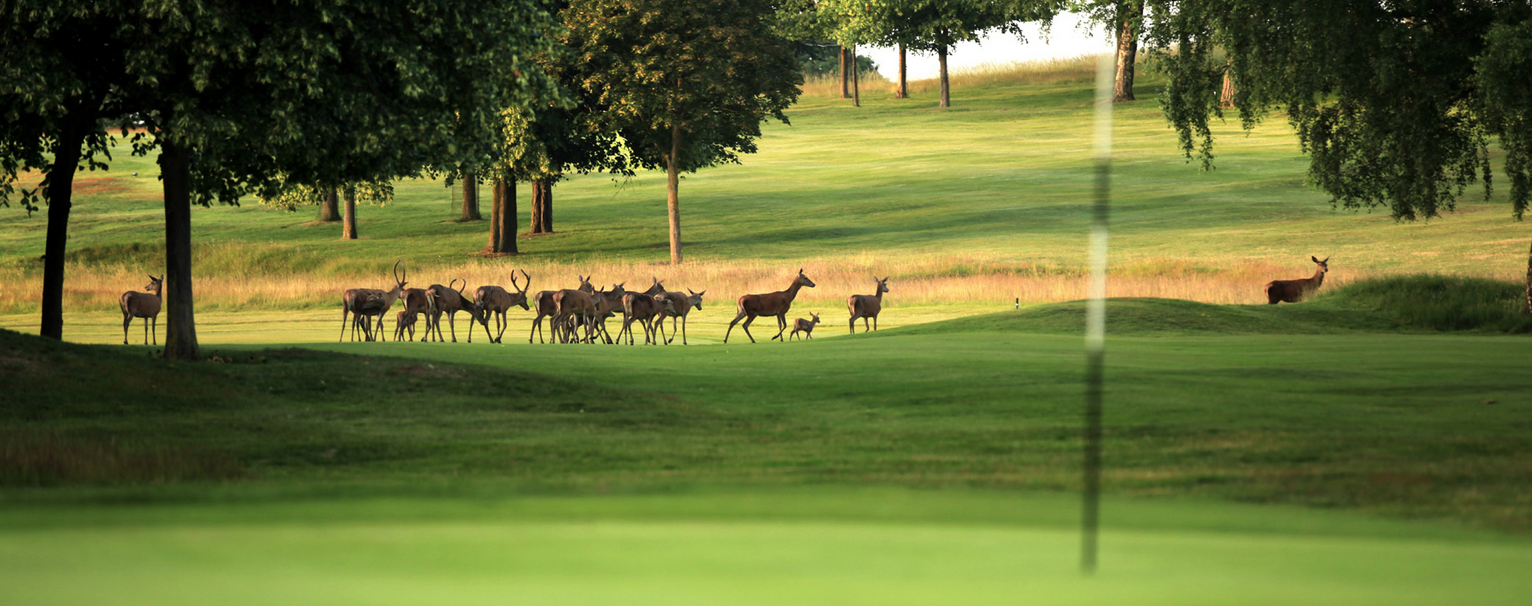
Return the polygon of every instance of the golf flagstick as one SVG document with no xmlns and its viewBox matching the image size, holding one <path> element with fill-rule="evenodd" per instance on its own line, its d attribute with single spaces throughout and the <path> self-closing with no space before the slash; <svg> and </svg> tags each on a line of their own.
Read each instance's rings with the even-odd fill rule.
<svg viewBox="0 0 1532 606">
<path fill-rule="evenodd" d="M 1113 83 L 1116 58 L 1111 54 L 1102 54 L 1098 61 L 1095 102 L 1094 188 L 1089 242 L 1090 274 L 1085 337 L 1086 352 L 1081 565 L 1082 573 L 1091 575 L 1097 566 L 1104 368 L 1105 299 L 1108 247 L 1108 215 L 1110 198 L 1111 170 Z"/>
</svg>

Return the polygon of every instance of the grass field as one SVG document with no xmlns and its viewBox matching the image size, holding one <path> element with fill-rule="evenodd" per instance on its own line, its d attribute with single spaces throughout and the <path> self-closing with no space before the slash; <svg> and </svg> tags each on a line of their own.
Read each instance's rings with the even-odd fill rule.
<svg viewBox="0 0 1532 606">
<path fill-rule="evenodd" d="M 339 228 L 251 204 L 195 211 L 199 335 L 214 364 L 171 364 L 122 339 L 114 298 L 161 264 L 153 162 L 126 158 L 84 189 L 72 231 L 64 344 L 33 337 L 43 221 L 0 212 L 0 334 L 0 586 L 15 604 L 654 603 L 1521 604 L 1532 589 L 1532 382 L 1532 323 L 1515 313 L 1528 231 L 1510 219 L 1501 195 L 1430 223 L 1397 224 L 1382 216 L 1331 211 L 1323 196 L 1301 185 L 1304 161 L 1281 123 L 1222 138 L 1218 171 L 1203 174 L 1181 160 L 1151 101 L 1121 107 L 1112 294 L 1110 306 L 1102 568 L 1094 579 L 1077 574 L 1082 306 L 1089 94 L 1062 66 L 1054 77 L 968 75 L 949 112 L 934 111 L 931 92 L 903 102 L 867 87 L 862 109 L 810 95 L 742 166 L 708 169 L 682 183 L 688 264 L 666 266 L 662 180 L 646 173 L 618 186 L 602 176 L 577 177 L 556 188 L 558 234 L 523 239 L 521 257 L 479 258 L 487 225 L 459 223 L 439 182 L 402 181 L 395 205 L 361 209 L 362 241 L 339 242 Z M 455 278 L 500 283 L 510 267 L 527 267 L 538 290 L 594 272 L 598 281 L 647 285 L 651 275 L 710 294 L 691 324 L 692 348 L 527 345 L 527 313 L 518 309 L 502 344 L 337 343 L 336 293 L 344 286 L 378 285 L 396 257 L 411 262 L 413 286 Z M 790 315 L 825 314 L 811 343 L 768 343 L 770 318 L 721 345 L 738 293 L 782 288 L 799 266 L 815 279 Z M 1309 254 L 1332 257 L 1321 297 L 1298 305 L 1253 306 L 1266 279 L 1307 275 Z M 879 334 L 846 338 L 844 296 L 871 290 L 870 274 L 893 275 Z"/>
</svg>

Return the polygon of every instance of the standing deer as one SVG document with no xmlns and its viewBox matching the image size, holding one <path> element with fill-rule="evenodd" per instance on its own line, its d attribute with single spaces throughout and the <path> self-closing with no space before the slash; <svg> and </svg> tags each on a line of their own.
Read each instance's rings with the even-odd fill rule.
<svg viewBox="0 0 1532 606">
<path fill-rule="evenodd" d="M 388 311 L 401 296 L 405 288 L 407 277 L 407 268 L 405 268 L 404 277 L 400 276 L 398 271 L 401 261 L 396 263 L 394 274 L 396 286 L 389 291 L 385 291 L 378 295 L 369 295 L 365 300 L 361 301 L 355 313 L 355 321 L 363 322 L 368 341 L 380 339 L 386 341 L 384 334 L 384 319 Z M 376 332 L 371 325 L 371 319 L 375 315 L 377 319 Z"/>
<path fill-rule="evenodd" d="M 157 317 L 161 310 L 163 275 L 157 278 L 149 275 L 151 282 L 143 288 L 153 294 L 134 291 L 125 292 L 118 298 L 123 317 L 124 345 L 128 344 L 127 333 L 133 318 L 144 318 L 145 344 L 157 344 Z M 151 320 L 154 325 L 151 329 Z"/>
<path fill-rule="evenodd" d="M 356 334 L 359 329 L 363 331 L 365 340 L 372 340 L 370 323 L 364 327 L 362 323 L 363 313 L 363 306 L 384 296 L 386 291 L 376 289 L 356 288 L 343 291 L 343 321 L 340 342 L 345 340 L 348 314 L 353 315 L 350 326 L 352 335 L 352 341 L 356 341 Z M 393 274 L 396 285 L 393 297 L 397 298 L 404 288 L 405 280 L 399 276 L 399 269 L 402 262 L 401 258 L 393 268 Z M 389 306 L 394 301 L 390 299 Z M 371 310 L 375 314 L 380 312 Z"/>
<path fill-rule="evenodd" d="M 478 313 L 478 318 L 488 335 L 490 330 L 487 324 L 491 314 L 496 321 L 498 333 L 490 337 L 492 343 L 499 343 L 508 324 L 506 314 L 512 306 L 520 305 L 525 311 L 530 309 L 527 299 L 527 290 L 530 286 L 530 276 L 522 269 L 522 275 L 528 280 L 525 287 L 518 285 L 514 272 L 511 276 L 511 282 L 516 291 L 513 293 L 499 286 L 482 286 L 475 291 L 474 305 Z M 473 327 L 470 323 L 470 334 Z"/>
<path fill-rule="evenodd" d="M 408 288 L 402 292 L 401 297 L 405 307 L 401 312 L 409 316 L 413 326 L 409 330 L 411 341 L 414 335 L 413 324 L 421 314 L 429 314 L 431 303 L 426 289 Z M 425 342 L 428 338 L 423 335 L 420 342 Z"/>
<path fill-rule="evenodd" d="M 428 337 L 433 331 L 438 342 L 444 342 L 439 326 L 440 318 L 444 313 L 448 316 L 451 341 L 456 343 L 455 334 L 455 314 L 460 311 L 465 311 L 470 314 L 471 322 L 478 321 L 480 317 L 472 302 L 462 296 L 460 291 L 451 286 L 461 279 L 454 279 L 449 281 L 449 286 L 434 284 L 427 288 L 427 294 L 431 309 L 427 324 Z M 472 327 L 470 323 L 470 332 L 468 340 L 471 344 Z"/>
<path fill-rule="evenodd" d="M 614 284 L 612 291 L 602 291 L 595 300 L 596 306 L 594 322 L 594 333 L 603 337 L 607 344 L 613 344 L 613 340 L 605 326 L 605 322 L 618 313 L 626 313 L 623 303 L 623 298 L 628 292 L 624 289 L 625 283 Z"/>
<path fill-rule="evenodd" d="M 529 343 L 533 342 L 531 336 L 536 335 L 540 341 L 543 339 L 542 324 L 545 317 L 551 318 L 557 314 L 557 306 L 554 300 L 554 296 L 558 291 L 547 290 L 536 293 L 532 298 L 532 304 L 537 307 L 537 315 L 533 323 L 532 329 L 529 333 Z M 579 277 L 580 283 L 577 290 L 592 294 L 595 290 L 589 281 L 589 277 Z M 556 338 L 558 333 L 556 326 L 551 326 Z"/>
<path fill-rule="evenodd" d="M 627 293 L 622 299 L 622 303 L 625 313 L 625 318 L 618 338 L 619 342 L 623 334 L 627 334 L 630 346 L 634 344 L 634 339 L 631 328 L 631 324 L 637 321 L 646 332 L 645 344 L 658 344 L 658 338 L 653 335 L 654 329 L 652 320 L 660 313 L 671 313 L 675 312 L 672 301 L 659 296 L 640 293 Z"/>
<path fill-rule="evenodd" d="M 724 342 L 726 343 L 734 325 L 744 318 L 743 330 L 752 343 L 755 342 L 748 328 L 755 318 L 762 315 L 777 316 L 779 331 L 773 340 L 780 339 L 788 326 L 785 316 L 801 287 L 806 286 L 812 288 L 816 286 L 800 269 L 797 276 L 789 287 L 783 291 L 761 294 L 746 294 L 737 299 L 737 317 L 732 320 L 726 333 Z"/>
<path fill-rule="evenodd" d="M 664 339 L 663 326 L 663 321 L 668 318 L 672 320 L 672 329 L 670 337 L 663 340 L 667 344 L 672 343 L 677 329 L 676 325 L 679 320 L 680 332 L 683 339 L 683 345 L 687 344 L 686 325 L 689 312 L 692 308 L 702 311 L 702 299 L 706 291 L 695 292 L 688 289 L 687 293 L 673 292 L 665 292 L 654 296 L 670 300 L 673 305 L 673 311 L 664 312 L 655 319 L 660 323 L 660 337 Z"/>
<path fill-rule="evenodd" d="M 819 314 L 811 313 L 812 320 L 808 320 L 801 318 L 795 320 L 793 329 L 789 336 L 789 340 L 797 335 L 801 332 L 805 335 L 807 339 L 812 339 L 812 332 L 815 327 L 820 321 Z"/>
<path fill-rule="evenodd" d="M 553 299 L 556 312 L 550 321 L 550 326 L 558 340 L 563 343 L 568 343 L 572 337 L 577 341 L 586 341 L 591 335 L 591 320 L 595 315 L 597 297 L 604 295 L 604 290 L 592 293 L 576 289 L 563 289 L 554 293 Z M 577 338 L 574 334 L 577 319 L 580 327 L 584 329 L 585 338 Z"/>
<path fill-rule="evenodd" d="M 1297 302 L 1309 295 L 1320 287 L 1328 270 L 1327 262 L 1329 257 L 1322 261 L 1311 255 L 1311 259 L 1316 265 L 1316 272 L 1312 277 L 1292 280 L 1276 280 L 1268 283 L 1264 286 L 1264 291 L 1268 298 L 1268 303 L 1274 305 L 1280 302 Z"/>
<path fill-rule="evenodd" d="M 401 342 L 407 340 L 413 340 L 415 331 L 414 327 L 419 316 L 418 312 L 413 312 L 407 309 L 397 312 L 396 319 L 396 327 L 395 334 L 396 342 Z"/>
<path fill-rule="evenodd" d="M 855 333 L 855 321 L 860 317 L 864 322 L 864 333 L 868 330 L 867 324 L 869 317 L 872 322 L 872 330 L 877 330 L 877 319 L 881 309 L 882 294 L 889 292 L 887 281 L 889 277 L 879 279 L 873 276 L 876 283 L 876 293 L 872 295 L 851 295 L 848 300 L 848 306 L 851 315 L 849 323 L 851 335 Z"/>
</svg>

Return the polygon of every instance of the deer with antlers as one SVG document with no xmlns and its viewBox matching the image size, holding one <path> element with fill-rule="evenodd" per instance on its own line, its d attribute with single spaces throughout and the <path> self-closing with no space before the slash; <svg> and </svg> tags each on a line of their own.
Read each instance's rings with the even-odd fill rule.
<svg viewBox="0 0 1532 606">
<path fill-rule="evenodd" d="M 670 300 L 659 296 L 641 293 L 627 293 L 622 299 L 622 303 L 625 314 L 623 325 L 618 337 L 619 342 L 623 334 L 628 334 L 629 345 L 634 345 L 634 338 L 631 326 L 634 322 L 639 322 L 646 334 L 645 344 L 658 344 L 658 338 L 653 335 L 654 329 L 652 320 L 660 313 L 671 313 L 675 311 L 673 304 Z"/>
<path fill-rule="evenodd" d="M 444 341 L 439 325 L 442 314 L 447 315 L 452 342 L 456 342 L 455 335 L 455 314 L 460 311 L 467 312 L 470 316 L 470 331 L 468 340 L 471 344 L 472 321 L 481 321 L 479 313 L 473 302 L 462 296 L 460 290 L 452 287 L 461 279 L 453 278 L 447 286 L 434 284 L 427 288 L 427 296 L 430 303 L 430 312 L 427 318 L 427 336 L 434 334 L 438 343 Z"/>
<path fill-rule="evenodd" d="M 888 277 L 879 280 L 874 274 L 873 278 L 876 283 L 876 292 L 872 295 L 851 295 L 848 300 L 848 306 L 851 315 L 849 323 L 851 335 L 855 333 L 855 321 L 860 318 L 864 320 L 864 333 L 868 330 L 867 322 L 870 317 L 872 324 L 871 330 L 877 330 L 877 318 L 881 310 L 882 294 L 889 292 L 887 285 Z"/>
<path fill-rule="evenodd" d="M 679 331 L 683 339 L 683 345 L 687 345 L 686 328 L 687 318 L 691 309 L 702 310 L 703 295 L 707 291 L 697 292 L 688 289 L 686 293 L 676 292 L 664 292 L 654 296 L 669 300 L 672 304 L 672 310 L 663 312 L 654 320 L 659 323 L 660 336 L 666 344 L 672 343 L 677 330 L 677 325 L 678 320 L 680 327 Z M 663 330 L 663 321 L 668 318 L 672 320 L 671 335 L 666 339 Z"/>
<path fill-rule="evenodd" d="M 812 339 L 812 331 L 820 321 L 819 314 L 811 313 L 812 320 L 800 318 L 795 320 L 793 329 L 789 336 L 789 340 L 797 336 L 800 332 L 804 334 L 807 339 Z"/>
<path fill-rule="evenodd" d="M 1328 259 L 1320 260 L 1311 255 L 1311 259 L 1316 265 L 1316 271 L 1314 275 L 1308 278 L 1289 280 L 1277 280 L 1267 283 L 1264 288 L 1269 304 L 1275 305 L 1281 302 L 1298 302 L 1316 290 L 1321 286 L 1328 269 L 1327 263 Z"/>
<path fill-rule="evenodd" d="M 351 328 L 352 340 L 356 341 L 356 331 L 361 330 L 366 341 L 373 340 L 370 321 L 370 317 L 374 315 L 379 316 L 379 330 L 382 328 L 382 315 L 402 293 L 406 283 L 407 267 L 403 278 L 399 275 L 402 258 L 393 266 L 393 275 L 396 286 L 389 291 L 360 288 L 346 290 L 343 294 L 343 321 L 340 341 L 345 341 L 347 314 L 351 315 Z M 367 318 L 365 326 L 363 318 Z"/>
<path fill-rule="evenodd" d="M 400 295 L 405 308 L 401 312 L 411 319 L 412 325 L 408 332 L 412 341 L 414 333 L 413 323 L 420 315 L 428 315 L 430 311 L 430 300 L 426 290 L 417 288 L 406 288 Z M 428 338 L 423 335 L 420 342 L 425 342 Z"/>
<path fill-rule="evenodd" d="M 490 337 L 492 343 L 500 343 L 508 323 L 506 315 L 511 307 L 519 305 L 525 310 L 529 310 L 527 290 L 530 286 L 530 277 L 523 269 L 521 273 L 526 280 L 526 286 L 519 285 L 514 272 L 510 276 L 515 293 L 498 286 L 482 286 L 475 291 L 474 302 L 479 319 L 487 335 L 489 334 L 488 319 L 493 315 L 497 325 L 497 333 Z M 471 339 L 472 326 L 470 323 L 470 341 Z"/>
<path fill-rule="evenodd" d="M 726 344 L 734 325 L 744 319 L 743 330 L 752 343 L 755 342 L 748 328 L 757 316 L 776 316 L 780 330 L 772 340 L 780 339 L 788 327 L 785 317 L 800 289 L 805 286 L 812 288 L 816 285 L 806 276 L 801 268 L 792 284 L 786 290 L 771 293 L 742 295 L 737 301 L 737 316 L 731 321 L 724 340 Z"/>
<path fill-rule="evenodd" d="M 537 292 L 531 299 L 532 304 L 536 306 L 538 314 L 534 320 L 532 329 L 529 333 L 529 343 L 533 342 L 531 336 L 535 335 L 541 340 L 543 339 L 542 324 L 545 317 L 550 319 L 550 326 L 552 323 L 551 318 L 557 314 L 557 306 L 554 300 L 554 295 L 559 291 L 549 290 Z M 589 277 L 578 276 L 579 284 L 576 289 L 587 293 L 594 293 L 595 289 L 589 281 Z M 556 336 L 548 340 L 556 339 L 558 332 L 556 326 L 551 326 Z"/>
<path fill-rule="evenodd" d="M 162 299 L 163 275 L 157 278 L 151 275 L 149 284 L 144 287 L 147 292 L 128 291 L 122 294 L 119 299 L 120 308 L 123 314 L 124 345 L 129 344 L 127 335 L 132 319 L 143 318 L 145 334 L 144 344 L 157 344 L 157 317 L 161 309 Z M 151 322 L 155 325 L 151 329 Z"/>
</svg>

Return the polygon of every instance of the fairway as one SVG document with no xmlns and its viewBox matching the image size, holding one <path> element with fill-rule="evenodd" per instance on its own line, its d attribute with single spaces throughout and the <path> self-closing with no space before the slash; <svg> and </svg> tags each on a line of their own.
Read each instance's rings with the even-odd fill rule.
<svg viewBox="0 0 1532 606">
<path fill-rule="evenodd" d="M 360 208 L 360 240 L 339 241 L 340 226 L 252 201 L 192 210 L 197 332 L 207 363 L 165 362 L 135 321 L 124 338 L 117 299 L 164 265 L 164 211 L 155 161 L 119 150 L 106 173 L 80 173 L 70 231 L 62 342 L 37 338 L 45 220 L 11 209 L 0 219 L 0 493 L 0 602 L 30 604 L 1525 604 L 1532 583 L 1532 320 L 1516 314 L 1528 230 L 1510 219 L 1505 192 L 1461 199 L 1457 212 L 1428 222 L 1395 222 L 1384 212 L 1337 211 L 1304 180 L 1307 160 L 1279 115 L 1248 133 L 1223 125 L 1214 172 L 1186 162 L 1154 101 L 1118 105 L 1108 314 L 1101 559 L 1094 578 L 1079 574 L 1085 274 L 1091 99 L 1088 82 L 1054 76 L 954 90 L 955 107 L 937 112 L 932 92 L 904 101 L 869 86 L 858 109 L 834 98 L 806 97 L 788 111 L 792 124 L 766 126 L 757 155 L 685 176 L 680 191 L 687 264 L 668 265 L 663 173 L 572 175 L 555 187 L 556 233 L 521 237 L 519 256 L 483 256 L 487 222 L 459 222 L 453 194 L 439 178 L 401 179 L 393 203 Z M 508 284 L 512 268 L 528 270 L 535 290 L 621 284 L 707 291 L 702 309 L 691 312 L 685 347 L 528 344 L 531 312 L 514 307 L 501 344 L 459 313 L 450 343 L 393 342 L 360 342 L 338 341 L 342 289 L 383 287 L 396 258 L 409 267 L 409 286 Z M 803 289 L 786 320 L 823 314 L 812 341 L 776 343 L 773 316 L 724 337 L 740 295 L 785 289 L 799 268 L 819 286 Z M 1304 303 L 1264 306 L 1264 282 L 1311 275 L 1311 255 L 1331 260 L 1324 287 Z M 874 276 L 891 276 L 878 333 L 848 335 L 846 297 L 872 293 Z M 1140 81 L 1140 99 L 1152 99 L 1164 83 L 1152 74 Z"/>
</svg>

